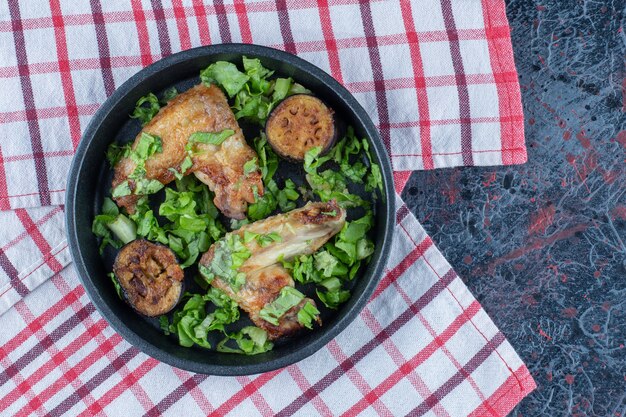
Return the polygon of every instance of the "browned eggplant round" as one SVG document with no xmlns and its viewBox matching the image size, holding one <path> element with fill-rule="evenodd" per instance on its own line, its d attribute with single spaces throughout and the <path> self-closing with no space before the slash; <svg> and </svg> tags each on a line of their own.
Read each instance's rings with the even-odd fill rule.
<svg viewBox="0 0 626 417">
<path fill-rule="evenodd" d="M 328 107 L 319 99 L 313 96 L 305 94 L 296 94 L 285 99 L 272 111 L 266 123 L 265 129 L 268 142 L 277 154 L 285 158 L 296 161 L 303 161 L 306 152 L 315 147 L 322 147 L 322 154 L 332 147 L 338 136 L 338 129 L 333 110 Z"/>
<path fill-rule="evenodd" d="M 167 313 L 177 304 L 182 294 L 184 273 L 177 261 L 176 257 L 172 250 L 163 245 L 153 243 L 143 239 L 139 239 L 131 242 L 121 248 L 114 262 L 113 271 L 127 302 L 137 311 L 146 316 L 152 317 Z"/>
</svg>

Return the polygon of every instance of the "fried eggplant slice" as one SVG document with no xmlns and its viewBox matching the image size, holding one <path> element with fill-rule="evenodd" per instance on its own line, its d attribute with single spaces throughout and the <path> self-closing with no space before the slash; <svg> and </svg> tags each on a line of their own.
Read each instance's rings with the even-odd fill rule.
<svg viewBox="0 0 626 417">
<path fill-rule="evenodd" d="M 177 261 L 175 254 L 166 246 L 153 243 L 140 238 L 129 243 L 120 250 L 114 262 L 113 270 L 115 277 L 120 285 L 125 299 L 135 310 L 146 316 L 152 317 L 164 314 L 172 310 L 179 300 L 182 294 L 184 273 Z"/>
<path fill-rule="evenodd" d="M 295 161 L 303 161 L 305 153 L 315 147 L 321 147 L 323 154 L 332 147 L 338 136 L 338 130 L 333 110 L 329 108 L 319 99 L 313 96 L 305 94 L 298 94 L 289 97 L 282 101 L 271 113 L 266 123 L 266 135 L 269 143 L 279 156 Z"/>
<path fill-rule="evenodd" d="M 234 219 L 244 219 L 248 203 L 255 202 L 254 189 L 260 197 L 264 194 L 260 171 L 244 172 L 244 164 L 249 161 L 258 158 L 254 150 L 248 146 L 224 94 L 217 86 L 200 84 L 172 99 L 142 130 L 136 138 L 131 149 L 135 151 L 144 133 L 160 139 L 162 150 L 149 156 L 145 163 L 145 179 L 149 181 L 155 180 L 164 185 L 174 180 L 176 176 L 194 174 L 215 193 L 214 203 L 223 214 Z M 133 177 L 137 164 L 131 157 L 126 156 L 119 161 L 114 168 L 114 177 L 112 183 L 112 191 L 119 186 L 128 184 L 126 195 L 114 196 L 116 203 L 132 214 L 141 195 L 137 182 Z M 189 137 L 195 133 L 218 133 L 231 130 L 233 133 L 219 144 L 197 142 L 188 147 Z"/>
<path fill-rule="evenodd" d="M 280 316 L 270 321 L 264 317 L 263 311 L 269 309 L 279 298 L 285 295 L 285 287 L 290 287 L 297 294 L 292 277 L 280 264 L 281 259 L 287 261 L 301 255 L 314 253 L 332 237 L 340 231 L 345 223 L 346 212 L 334 201 L 309 203 L 304 207 L 243 226 L 238 230 L 230 233 L 210 247 L 200 260 L 200 272 L 213 286 L 226 292 L 250 317 L 257 327 L 265 329 L 272 340 L 293 334 L 303 328 L 303 324 L 299 319 L 299 313 L 308 302 L 315 308 L 315 303 L 301 294 L 289 299 L 297 301 L 293 306 L 281 312 Z"/>
</svg>

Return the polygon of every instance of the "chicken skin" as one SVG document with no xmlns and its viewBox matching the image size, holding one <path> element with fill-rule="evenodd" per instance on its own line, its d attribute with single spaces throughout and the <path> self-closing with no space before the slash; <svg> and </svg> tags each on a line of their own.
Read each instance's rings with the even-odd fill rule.
<svg viewBox="0 0 626 417">
<path fill-rule="evenodd" d="M 224 291 L 248 314 L 256 326 L 266 330 L 271 340 L 293 334 L 303 327 L 298 321 L 297 315 L 300 309 L 308 302 L 315 304 L 311 299 L 305 297 L 300 303 L 287 311 L 279 320 L 277 326 L 261 318 L 259 314 L 263 307 L 275 300 L 285 286 L 294 286 L 294 280 L 279 262 L 283 260 L 288 261 L 296 257 L 314 253 L 332 237 L 340 231 L 345 223 L 346 212 L 334 201 L 310 203 L 299 209 L 252 223 L 226 235 L 222 240 L 213 244 L 200 260 L 201 269 L 213 274 L 211 285 Z M 243 252 L 247 257 L 235 272 L 245 274 L 245 279 L 238 289 L 233 283 L 234 274 L 227 278 L 229 271 L 223 268 L 223 264 L 232 265 L 232 258 L 240 256 Z M 238 249 L 223 243 L 232 240 L 236 235 L 238 244 L 243 246 Z M 264 240 L 265 235 L 272 237 Z"/>
<path fill-rule="evenodd" d="M 217 86 L 200 84 L 174 98 L 145 126 L 135 140 L 132 149 L 136 147 L 143 132 L 160 138 L 162 143 L 162 151 L 155 153 L 148 158 L 145 164 L 146 172 L 145 177 L 150 180 L 156 180 L 165 185 L 176 179 L 173 171 L 181 172 L 181 165 L 189 155 L 193 163 L 182 175 L 188 175 L 192 173 L 215 193 L 214 203 L 223 214 L 234 219 L 244 219 L 247 205 L 255 201 L 255 191 L 259 196 L 263 196 L 263 183 L 258 169 L 252 172 L 244 173 L 244 164 L 257 156 L 255 152 L 247 143 L 223 92 Z M 130 213 L 134 213 L 137 202 L 141 196 L 134 193 L 135 189 L 135 182 L 129 178 L 137 165 L 128 157 L 124 157 L 115 165 L 112 185 L 113 189 L 127 180 L 132 194 L 114 198 L 118 206 L 123 207 Z M 203 143 L 194 143 L 193 154 L 189 154 L 187 146 L 190 135 L 197 132 L 217 133 L 229 129 L 235 132 L 219 145 Z"/>
</svg>

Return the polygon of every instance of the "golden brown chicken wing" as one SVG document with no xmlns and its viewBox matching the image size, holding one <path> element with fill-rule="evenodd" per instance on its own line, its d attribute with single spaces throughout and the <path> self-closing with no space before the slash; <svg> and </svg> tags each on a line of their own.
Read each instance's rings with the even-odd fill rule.
<svg viewBox="0 0 626 417">
<path fill-rule="evenodd" d="M 296 305 L 285 312 L 274 324 L 261 317 L 261 310 L 278 298 L 284 287 L 294 287 L 294 281 L 287 271 L 279 264 L 280 260 L 289 260 L 304 254 L 312 254 L 343 228 L 346 212 L 334 201 L 325 203 L 309 203 L 302 208 L 267 218 L 242 227 L 238 230 L 230 233 L 210 247 L 200 260 L 200 270 L 208 279 L 212 279 L 211 284 L 227 293 L 248 314 L 255 325 L 266 330 L 271 340 L 294 333 L 303 327 L 298 318 L 298 312 L 308 301 L 315 306 L 313 300 L 305 297 Z"/>
<path fill-rule="evenodd" d="M 175 179 L 174 171 L 181 172 L 181 166 L 189 154 L 186 146 L 192 134 L 198 132 L 220 132 L 233 129 L 234 133 L 219 145 L 204 143 L 195 143 L 191 157 L 193 165 L 181 174 L 186 175 L 193 173 L 215 193 L 214 203 L 226 216 L 236 219 L 244 219 L 247 204 L 255 202 L 254 191 L 263 196 L 263 186 L 259 170 L 244 174 L 244 164 L 257 156 L 254 150 L 248 146 L 224 95 L 218 87 L 200 84 L 172 99 L 142 130 L 135 140 L 132 148 L 135 149 L 143 132 L 161 138 L 162 151 L 155 153 L 148 158 L 145 164 L 146 169 L 145 178 L 167 184 Z M 133 194 L 136 190 L 135 181 L 129 178 L 137 166 L 130 157 L 124 157 L 115 167 L 112 189 L 127 181 L 132 194 L 113 198 L 117 204 L 133 214 L 140 195 Z"/>
</svg>

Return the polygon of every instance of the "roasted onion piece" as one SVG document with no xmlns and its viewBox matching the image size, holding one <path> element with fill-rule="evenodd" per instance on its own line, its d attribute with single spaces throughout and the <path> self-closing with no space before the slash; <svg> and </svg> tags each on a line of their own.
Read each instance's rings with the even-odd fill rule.
<svg viewBox="0 0 626 417">
<path fill-rule="evenodd" d="M 125 299 L 138 312 L 146 316 L 152 317 L 168 313 L 178 302 L 182 293 L 184 273 L 177 261 L 175 254 L 166 246 L 140 239 L 133 241 L 122 247 L 117 256 L 113 268 L 115 277 L 120 285 Z"/>
<path fill-rule="evenodd" d="M 266 134 L 268 142 L 279 155 L 285 158 L 296 161 L 302 161 L 307 151 L 315 147 L 321 147 L 323 153 L 329 150 L 337 139 L 338 133 L 333 110 L 328 107 L 319 99 L 313 96 L 304 94 L 298 94 L 289 97 L 282 101 L 271 113 L 266 123 Z"/>
</svg>

